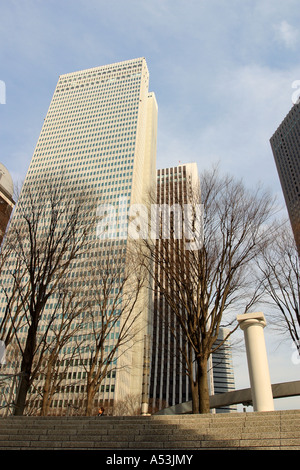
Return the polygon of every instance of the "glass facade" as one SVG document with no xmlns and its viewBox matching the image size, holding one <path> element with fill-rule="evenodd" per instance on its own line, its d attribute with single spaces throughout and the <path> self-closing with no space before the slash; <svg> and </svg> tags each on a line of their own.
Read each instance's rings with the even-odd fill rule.
<svg viewBox="0 0 300 470">
<path fill-rule="evenodd" d="M 295 104 L 271 138 L 270 141 L 280 181 L 287 208 L 298 251 L 300 255 L 300 104 Z"/>
</svg>

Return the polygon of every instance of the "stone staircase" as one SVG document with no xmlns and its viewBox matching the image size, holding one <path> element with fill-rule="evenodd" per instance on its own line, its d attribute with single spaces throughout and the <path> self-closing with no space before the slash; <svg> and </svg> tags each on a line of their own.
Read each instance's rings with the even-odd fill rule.
<svg viewBox="0 0 300 470">
<path fill-rule="evenodd" d="M 251 450 L 300 450 L 300 410 L 287 411 L 194 415 L 165 415 L 121 417 L 14 417 L 0 418 L 0 450 L 115 450 L 141 450 L 148 449 L 160 451 L 188 450 L 192 451 L 228 449 Z"/>
</svg>

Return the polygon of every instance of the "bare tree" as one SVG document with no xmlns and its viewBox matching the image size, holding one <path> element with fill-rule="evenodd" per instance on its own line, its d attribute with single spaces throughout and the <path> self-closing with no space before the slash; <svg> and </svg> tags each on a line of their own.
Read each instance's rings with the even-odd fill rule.
<svg viewBox="0 0 300 470">
<path fill-rule="evenodd" d="M 112 410 L 112 414 L 116 416 L 130 416 L 139 415 L 141 414 L 140 397 L 139 395 L 137 395 L 131 394 L 127 396 L 122 400 L 120 400 L 115 403 L 114 404 Z"/>
<path fill-rule="evenodd" d="M 97 266 L 94 268 L 90 299 L 90 307 L 86 312 L 86 321 L 90 326 L 87 348 L 90 352 L 90 359 L 87 364 L 86 370 L 87 386 L 86 415 L 92 415 L 94 399 L 106 377 L 114 370 L 116 370 L 121 356 L 126 354 L 132 346 L 132 342 L 136 340 L 141 327 L 139 321 L 141 313 L 145 308 L 142 299 L 145 280 L 145 273 L 142 266 L 138 266 L 133 259 L 128 260 L 129 254 L 125 244 L 117 247 L 109 240 L 97 259 Z"/>
<path fill-rule="evenodd" d="M 28 283 L 25 279 L 25 272 L 20 260 L 14 258 L 13 253 L 7 243 L 2 246 L 0 257 L 2 258 L 5 269 L 1 269 L 0 284 L 0 289 L 4 302 L 4 307 L 3 315 L 0 322 L 0 337 L 2 341 L 4 341 L 6 348 L 14 340 L 18 332 L 24 325 L 25 320 L 23 314 L 22 302 L 28 297 Z"/>
<path fill-rule="evenodd" d="M 24 184 L 15 212 L 6 237 L 5 244 L 10 251 L 11 256 L 1 282 L 2 290 L 6 295 L 7 305 L 11 303 L 7 313 L 18 344 L 22 358 L 21 367 L 21 376 L 19 390 L 16 400 L 15 415 L 23 414 L 26 402 L 27 393 L 34 377 L 34 371 L 38 370 L 43 356 L 40 350 L 39 359 L 33 370 L 33 364 L 38 348 L 46 349 L 46 336 L 50 329 L 51 320 L 42 340 L 38 342 L 38 330 L 47 303 L 53 294 L 65 283 L 73 262 L 88 248 L 90 232 L 94 229 L 92 217 L 87 217 L 88 210 L 92 215 L 92 209 L 87 206 L 85 197 L 74 187 L 67 186 L 63 177 L 55 183 L 45 178 L 35 187 Z M 24 346 L 18 338 L 17 333 L 20 321 L 26 325 L 27 332 Z M 10 293 L 10 284 L 14 286 L 13 299 Z"/>
<path fill-rule="evenodd" d="M 56 302 L 55 311 L 52 312 L 50 320 L 47 320 L 47 336 L 42 338 L 46 343 L 43 352 L 43 361 L 45 365 L 42 373 L 44 380 L 42 394 L 42 398 L 41 415 L 47 416 L 51 403 L 65 377 L 69 365 L 74 358 L 79 357 L 79 351 L 82 344 L 76 341 L 76 337 L 83 328 L 83 320 L 80 315 L 86 310 L 88 302 L 81 296 L 79 291 L 72 286 L 65 285 L 63 289 L 55 293 Z M 69 356 L 63 355 L 63 351 L 71 342 L 73 347 Z M 63 371 L 61 364 L 65 365 Z"/>
<path fill-rule="evenodd" d="M 259 188 L 249 192 L 242 183 L 229 176 L 220 176 L 216 168 L 203 173 L 200 178 L 201 188 L 192 188 L 188 202 L 191 208 L 189 218 L 182 221 L 190 224 L 188 232 L 192 233 L 197 241 L 201 240 L 200 245 L 186 245 L 192 240 L 183 237 L 179 239 L 174 231 L 175 219 L 170 218 L 171 224 L 170 236 L 158 241 L 155 246 L 147 240 L 148 255 L 154 263 L 156 269 L 149 269 L 161 297 L 168 305 L 171 312 L 170 318 L 174 328 L 176 320 L 184 340 L 181 351 L 184 356 L 191 387 L 194 413 L 209 413 L 209 396 L 207 370 L 209 357 L 229 336 L 225 337 L 223 342 L 216 344 L 221 326 L 231 327 L 230 335 L 236 327 L 233 323 L 237 313 L 246 312 L 253 304 L 257 297 L 253 271 L 253 262 L 267 242 L 271 230 L 266 226 L 275 208 L 271 196 Z M 203 208 L 202 224 L 197 224 L 196 216 L 199 205 Z M 175 200 L 179 205 L 183 206 L 183 201 Z"/>
<path fill-rule="evenodd" d="M 263 250 L 262 255 L 258 260 L 259 273 L 263 276 L 260 278 L 262 294 L 262 299 L 268 306 L 275 307 L 275 312 L 269 317 L 272 323 L 284 337 L 290 337 L 294 343 L 300 355 L 300 270 L 299 257 L 294 237 L 288 222 L 277 224 L 272 243 Z"/>
</svg>

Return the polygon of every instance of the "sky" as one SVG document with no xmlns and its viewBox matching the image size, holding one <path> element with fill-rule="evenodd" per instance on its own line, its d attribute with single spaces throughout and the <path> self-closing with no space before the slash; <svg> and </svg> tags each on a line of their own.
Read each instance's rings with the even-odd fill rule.
<svg viewBox="0 0 300 470">
<path fill-rule="evenodd" d="M 260 183 L 278 197 L 279 204 L 285 206 L 269 140 L 293 105 L 293 99 L 300 89 L 300 11 L 299 0 L 129 0 L 0 0 L 0 163 L 5 165 L 17 186 L 24 180 L 46 114 L 59 77 L 61 74 L 145 56 L 150 74 L 150 90 L 155 93 L 158 104 L 158 125 L 157 168 L 175 166 L 181 163 L 196 162 L 200 173 L 218 162 L 221 170 L 242 179 L 250 188 Z M 300 365 L 294 360 L 292 343 L 288 342 L 284 346 L 273 340 L 274 334 L 266 331 L 266 340 L 270 348 L 270 370 L 272 382 L 298 380 Z M 244 352 L 237 359 L 237 389 L 249 386 Z M 300 407 L 299 396 L 296 407 Z"/>
</svg>

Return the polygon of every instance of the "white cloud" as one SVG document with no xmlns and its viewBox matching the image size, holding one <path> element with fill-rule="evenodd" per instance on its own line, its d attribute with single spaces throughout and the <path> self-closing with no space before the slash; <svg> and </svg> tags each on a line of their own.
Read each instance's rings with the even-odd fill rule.
<svg viewBox="0 0 300 470">
<path fill-rule="evenodd" d="M 176 165 L 180 161 L 196 161 L 200 171 L 219 161 L 222 170 L 242 178 L 250 185 L 261 181 L 282 199 L 282 193 L 269 141 L 272 135 L 292 106 L 292 84 L 295 78 L 300 77 L 300 67 L 295 67 L 284 70 L 274 69 L 266 65 L 252 64 L 231 64 L 231 67 L 223 68 L 220 76 L 211 76 L 210 84 L 205 84 L 205 93 L 193 93 L 193 100 L 183 104 L 178 103 L 178 112 L 174 113 L 170 103 L 164 102 L 159 108 L 159 129 L 158 162 L 159 166 Z"/>
<path fill-rule="evenodd" d="M 275 26 L 275 28 L 277 32 L 277 36 L 280 41 L 289 49 L 293 49 L 298 45 L 299 41 L 299 30 L 292 25 L 287 22 L 288 21 L 283 20 L 280 24 Z"/>
</svg>

